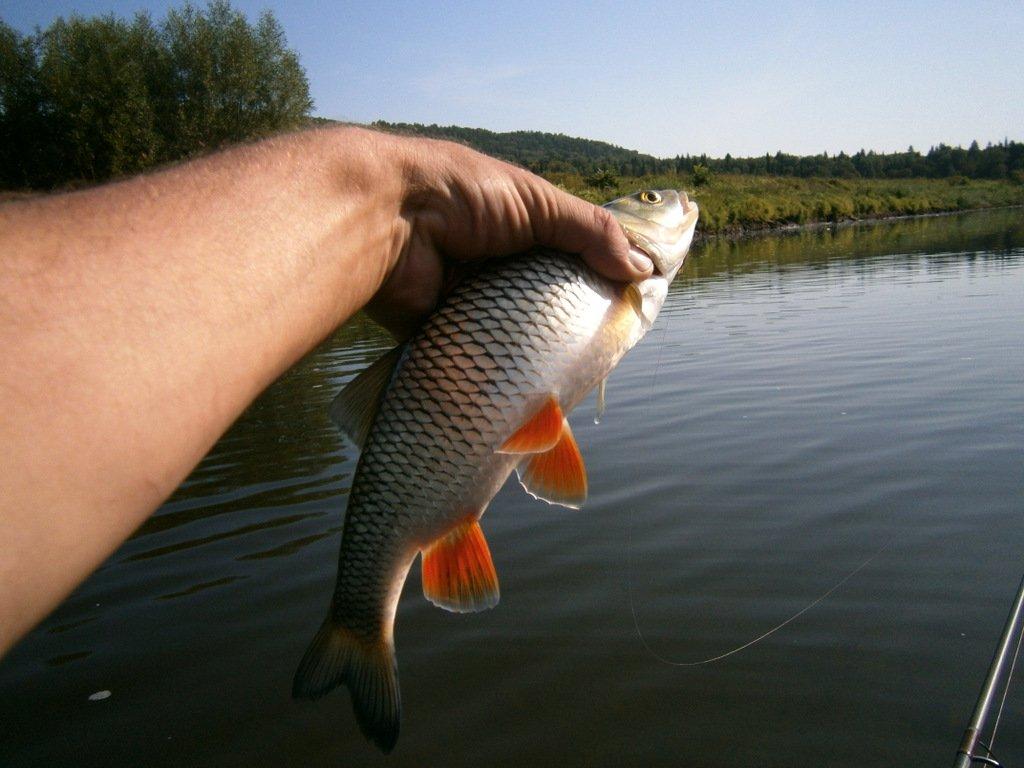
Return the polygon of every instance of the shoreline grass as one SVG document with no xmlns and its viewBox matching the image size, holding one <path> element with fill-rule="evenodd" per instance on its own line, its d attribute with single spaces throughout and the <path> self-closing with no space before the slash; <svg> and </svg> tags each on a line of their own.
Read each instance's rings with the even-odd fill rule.
<svg viewBox="0 0 1024 768">
<path fill-rule="evenodd" d="M 653 175 L 616 179 L 616 184 L 596 188 L 587 184 L 585 178 L 577 174 L 545 174 L 549 180 L 570 192 L 593 202 L 601 202 L 645 188 L 685 190 L 700 206 L 699 232 L 704 236 L 735 236 L 799 226 L 933 214 L 1024 205 L 1024 182 L 1005 180 L 975 180 L 958 177 L 943 179 L 906 178 L 902 179 L 838 179 L 733 175 L 716 175 L 700 186 L 695 186 L 690 175 Z"/>
</svg>

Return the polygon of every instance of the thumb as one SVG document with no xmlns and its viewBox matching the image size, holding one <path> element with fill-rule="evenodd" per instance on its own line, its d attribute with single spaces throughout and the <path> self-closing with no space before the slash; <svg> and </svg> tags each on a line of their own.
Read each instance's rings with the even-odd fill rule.
<svg viewBox="0 0 1024 768">
<path fill-rule="evenodd" d="M 570 253 L 578 253 L 591 268 L 609 278 L 619 281 L 638 281 L 649 277 L 653 270 L 652 262 L 647 256 L 630 247 L 629 241 L 615 218 L 608 210 L 585 201 L 549 184 L 551 192 L 546 203 L 532 213 L 531 219 L 536 218 L 533 228 L 539 244 Z"/>
</svg>

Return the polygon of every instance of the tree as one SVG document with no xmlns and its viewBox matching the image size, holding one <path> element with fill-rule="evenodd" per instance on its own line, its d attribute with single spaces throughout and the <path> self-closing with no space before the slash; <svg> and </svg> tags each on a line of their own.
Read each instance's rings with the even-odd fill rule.
<svg viewBox="0 0 1024 768">
<path fill-rule="evenodd" d="M 172 10 L 158 26 L 142 13 L 131 22 L 112 16 L 59 18 L 45 30 L 25 38 L 0 21 L 0 183 L 6 186 L 43 188 L 78 180 L 98 181 L 303 124 L 312 108 L 307 79 L 277 20 L 266 11 L 253 26 L 225 0 L 214 0 L 204 11 L 187 4 L 180 11 Z"/>
<path fill-rule="evenodd" d="M 34 42 L 0 21 L 0 184 L 7 188 L 24 188 L 32 185 L 34 174 L 47 178 L 52 174 L 46 154 L 46 148 L 52 144 L 47 134 L 48 128 L 43 109 L 43 95 L 36 60 Z"/>
<path fill-rule="evenodd" d="M 618 186 L 618 178 L 609 170 L 605 170 L 599 169 L 591 175 L 587 176 L 584 180 L 588 186 L 599 189 L 613 189 Z"/>
<path fill-rule="evenodd" d="M 100 180 L 144 169 L 157 161 L 161 142 L 148 85 L 145 63 L 156 55 L 159 47 L 158 38 L 147 17 L 139 16 L 133 25 L 110 15 L 91 19 L 76 18 L 56 20 L 39 38 L 39 76 L 46 96 L 51 138 L 55 140 L 49 150 L 68 179 Z"/>
<path fill-rule="evenodd" d="M 306 78 L 295 53 L 287 49 L 283 30 L 269 11 L 264 12 L 254 29 L 240 12 L 234 11 L 226 0 L 215 0 L 204 13 L 187 4 L 181 11 L 170 11 L 163 25 L 163 37 L 172 61 L 170 76 L 175 101 L 168 105 L 174 132 L 167 137 L 177 156 L 271 133 L 301 123 L 313 107 Z"/>
<path fill-rule="evenodd" d="M 711 172 L 707 165 L 700 163 L 696 163 L 692 169 L 692 179 L 694 187 L 699 187 L 704 186 L 710 183 L 712 176 Z"/>
</svg>

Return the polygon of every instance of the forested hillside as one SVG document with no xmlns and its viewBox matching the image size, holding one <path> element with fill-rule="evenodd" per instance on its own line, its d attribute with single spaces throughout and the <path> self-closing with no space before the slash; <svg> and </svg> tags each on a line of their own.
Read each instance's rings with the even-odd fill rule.
<svg viewBox="0 0 1024 768">
<path fill-rule="evenodd" d="M 536 131 L 522 131 L 499 133 L 484 129 L 453 126 L 424 125 L 416 123 L 391 123 L 377 120 L 372 127 L 391 132 L 458 141 L 485 153 L 526 167 L 536 172 L 561 172 L 592 173 L 598 170 L 612 170 L 618 174 L 635 176 L 674 169 L 674 164 L 648 155 L 600 141 Z"/>
<path fill-rule="evenodd" d="M 780 152 L 755 157 L 735 158 L 728 154 L 722 159 L 703 155 L 680 154 L 672 158 L 658 158 L 604 142 L 534 131 L 498 133 L 484 129 L 377 121 L 373 126 L 393 132 L 455 140 L 540 173 L 574 172 L 585 175 L 606 171 L 623 176 L 672 173 L 692 173 L 698 165 L 717 173 L 834 178 L 944 178 L 954 176 L 983 179 L 1024 178 L 1024 143 L 1006 140 L 982 148 L 976 140 L 967 149 L 940 144 L 923 154 L 912 147 L 903 152 L 883 153 L 862 150 L 852 155 L 843 153 L 800 156 Z"/>
</svg>

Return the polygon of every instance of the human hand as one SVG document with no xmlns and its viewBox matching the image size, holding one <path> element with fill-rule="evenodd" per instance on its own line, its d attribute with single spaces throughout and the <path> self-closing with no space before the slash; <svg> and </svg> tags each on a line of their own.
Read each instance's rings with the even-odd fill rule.
<svg viewBox="0 0 1024 768">
<path fill-rule="evenodd" d="M 400 339 L 408 336 L 438 303 L 444 282 L 446 265 L 521 252 L 538 245 L 580 255 L 590 267 L 616 281 L 636 281 L 648 277 L 653 269 L 649 259 L 631 248 L 620 226 L 608 211 L 571 195 L 532 173 L 450 142 L 421 139 L 398 139 L 394 145 L 401 158 L 406 192 L 402 215 L 405 226 L 394 253 L 388 276 L 365 310 Z"/>
</svg>

